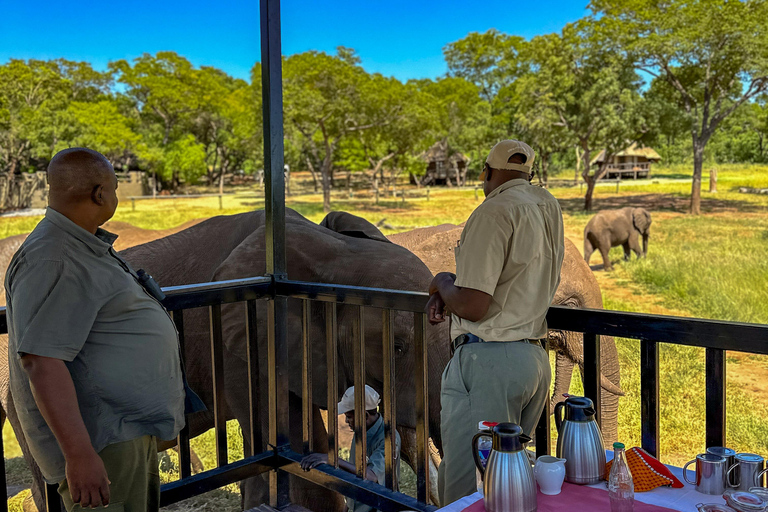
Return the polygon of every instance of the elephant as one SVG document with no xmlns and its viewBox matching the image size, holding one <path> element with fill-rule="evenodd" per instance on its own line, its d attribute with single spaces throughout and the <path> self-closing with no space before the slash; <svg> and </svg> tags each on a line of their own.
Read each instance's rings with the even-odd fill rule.
<svg viewBox="0 0 768 512">
<path fill-rule="evenodd" d="M 339 215 L 325 223 L 333 229 L 314 224 L 291 210 L 286 210 L 286 246 L 288 274 L 292 279 L 348 285 L 418 291 L 425 290 L 433 276 L 425 265 L 406 249 L 388 242 L 373 225 L 351 216 Z M 265 236 L 265 213 L 261 211 L 212 218 L 173 235 L 122 251 L 121 255 L 136 269 L 143 268 L 163 286 L 180 285 L 263 275 L 266 271 Z M 239 420 L 243 432 L 249 432 L 250 421 L 245 350 L 244 304 L 222 305 L 222 327 L 224 350 L 226 418 Z M 213 426 L 213 404 L 209 318 L 207 308 L 196 308 L 184 312 L 185 364 L 189 382 L 208 406 L 208 410 L 189 417 L 190 436 L 195 437 Z M 415 383 L 412 313 L 395 313 L 395 369 L 398 384 L 395 399 L 398 427 L 402 440 L 402 456 L 405 461 L 415 461 L 416 438 Z M 309 323 L 313 357 L 314 451 L 327 451 L 328 440 L 319 410 L 327 404 L 325 324 L 322 305 L 313 304 Z M 447 342 L 447 327 L 429 327 L 425 333 L 429 352 L 428 366 L 429 426 L 435 445 L 440 449 L 440 376 L 450 356 Z M 346 387 L 353 384 L 353 344 L 357 338 L 354 321 L 358 308 L 341 304 L 338 308 L 338 355 L 339 367 L 338 398 Z M 381 361 L 381 311 L 366 307 L 365 326 L 367 384 L 382 390 L 383 372 Z M 291 498 L 294 503 L 316 510 L 342 510 L 344 505 L 337 494 L 317 488 L 300 478 L 291 477 Z M 301 453 L 301 365 L 292 360 L 289 371 L 291 447 Z M 0 397 L 24 453 L 37 477 L 32 492 L 38 508 L 42 507 L 41 476 L 29 454 L 10 396 L 7 392 Z M 291 358 L 301 353 L 301 308 L 298 300 L 289 300 L 286 340 Z M 244 510 L 263 504 L 268 488 L 263 475 L 241 482 Z M 258 300 L 259 327 L 257 336 L 258 354 L 266 354 L 266 302 Z M 258 367 L 259 410 L 266 410 L 267 375 L 266 358 L 261 356 Z M 345 234 L 345 219 L 349 225 L 361 225 L 365 228 L 356 235 Z M 267 440 L 267 417 L 260 416 L 262 439 Z M 263 441 L 256 452 L 268 449 Z M 7 367 L 0 379 L 7 382 Z M 366 232 L 376 236 L 372 238 L 360 234 Z"/>
<path fill-rule="evenodd" d="M 434 227 L 420 228 L 388 236 L 390 240 L 410 250 L 426 263 L 432 273 L 444 271 L 455 272 L 454 248 L 463 228 L 452 224 L 445 224 Z M 566 237 L 564 258 L 559 286 L 552 304 L 578 308 L 603 309 L 601 288 L 590 268 L 584 261 L 575 245 Z M 603 336 L 601 340 L 601 400 L 602 434 L 607 447 L 617 439 L 618 410 L 619 398 L 624 394 L 620 386 L 620 369 L 617 349 L 613 337 Z M 583 339 L 580 333 L 553 330 L 549 331 L 549 346 L 556 354 L 554 386 L 550 402 L 551 410 L 569 388 L 574 365 L 578 366 L 583 372 Z"/>
<path fill-rule="evenodd" d="M 598 213 L 588 221 L 584 231 L 584 258 L 588 265 L 591 256 L 595 250 L 599 250 L 602 256 L 604 270 L 608 271 L 612 270 L 609 252 L 611 247 L 622 246 L 624 251 L 624 259 L 629 261 L 631 249 L 639 257 L 645 257 L 647 253 L 651 215 L 646 209 L 637 207 L 626 207 L 615 210 L 605 210 Z M 638 238 L 640 234 L 644 242 L 641 249 Z"/>
</svg>

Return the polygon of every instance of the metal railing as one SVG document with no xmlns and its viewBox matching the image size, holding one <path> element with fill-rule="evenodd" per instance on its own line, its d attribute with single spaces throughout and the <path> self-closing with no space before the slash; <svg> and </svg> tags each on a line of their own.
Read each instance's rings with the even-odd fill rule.
<svg viewBox="0 0 768 512">
<path fill-rule="evenodd" d="M 188 427 L 178 436 L 181 480 L 162 486 L 161 503 L 165 506 L 271 470 L 273 475 L 294 475 L 384 511 L 411 510 L 429 511 L 429 465 L 428 378 L 425 307 L 428 296 L 422 293 L 281 280 L 267 277 L 166 288 L 166 306 L 172 313 L 184 349 L 184 310 L 208 306 L 210 320 L 212 405 L 217 467 L 192 476 Z M 552 306 L 547 317 L 550 329 L 584 332 L 584 391 L 594 402 L 600 415 L 600 336 L 641 339 L 641 403 L 642 447 L 656 457 L 659 453 L 659 343 L 666 343 L 706 348 L 706 446 L 725 445 L 725 353 L 730 350 L 768 355 L 768 326 L 597 310 L 584 310 Z M 260 426 L 265 404 L 258 404 L 258 347 L 255 334 L 261 323 L 256 313 L 257 300 L 266 300 L 270 304 L 286 299 L 302 301 L 302 334 L 301 345 L 303 454 L 292 451 L 286 440 L 276 442 L 277 408 L 289 401 L 277 399 L 288 394 L 287 381 L 277 378 L 278 365 L 273 363 L 280 349 L 274 336 L 267 340 L 269 396 L 269 443 L 264 444 Z M 414 464 L 417 482 L 417 499 L 395 492 L 394 453 L 395 448 L 394 429 L 398 423 L 394 397 L 396 377 L 394 362 L 394 312 L 413 313 L 414 331 L 417 459 Z M 228 464 L 225 401 L 221 307 L 233 303 L 243 303 L 249 382 L 250 432 L 244 432 L 252 448 L 241 461 Z M 386 483 L 384 487 L 364 480 L 365 428 L 362 389 L 366 381 L 365 352 L 371 348 L 364 338 L 364 311 L 371 307 L 382 311 L 381 348 L 384 380 L 382 393 L 386 443 Z M 357 476 L 338 469 L 337 405 L 339 378 L 337 305 L 358 308 L 351 321 L 356 335 L 353 355 L 355 392 L 356 461 Z M 304 473 L 298 462 L 315 447 L 312 434 L 313 408 L 312 353 L 313 343 L 325 343 L 328 373 L 328 448 L 329 464 Z M 310 303 L 325 303 L 325 341 L 310 340 Z M 550 453 L 549 415 L 543 413 L 536 432 L 536 454 Z M 48 486 L 49 510 L 58 510 L 58 496 L 54 486 Z M 6 332 L 5 311 L 0 311 L 0 332 Z"/>
</svg>

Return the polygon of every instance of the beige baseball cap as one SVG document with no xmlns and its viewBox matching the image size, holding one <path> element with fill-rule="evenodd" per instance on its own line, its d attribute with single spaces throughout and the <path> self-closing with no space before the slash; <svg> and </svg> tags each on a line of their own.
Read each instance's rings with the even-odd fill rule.
<svg viewBox="0 0 768 512">
<path fill-rule="evenodd" d="M 491 150 L 486 160 L 486 164 L 492 169 L 511 170 L 525 172 L 530 174 L 535 158 L 535 152 L 529 145 L 521 141 L 515 140 L 503 140 L 496 144 Z M 510 163 L 508 161 L 510 157 L 518 153 L 522 154 L 526 156 L 526 161 L 524 164 Z M 480 176 L 480 181 L 485 180 L 485 169 Z"/>
<path fill-rule="evenodd" d="M 342 398 L 338 404 L 338 414 L 344 414 L 354 410 L 355 404 L 355 400 L 354 385 L 346 390 Z M 380 402 L 380 396 L 374 389 L 367 385 L 365 387 L 365 410 L 376 410 Z"/>
</svg>

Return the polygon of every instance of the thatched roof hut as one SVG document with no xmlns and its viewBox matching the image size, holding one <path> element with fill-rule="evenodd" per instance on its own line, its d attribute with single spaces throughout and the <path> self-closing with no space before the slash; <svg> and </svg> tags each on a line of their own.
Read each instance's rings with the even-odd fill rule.
<svg viewBox="0 0 768 512">
<path fill-rule="evenodd" d="M 425 173 L 421 181 L 422 185 L 442 184 L 462 186 L 465 183 L 467 166 L 470 160 L 467 156 L 457 151 L 452 150 L 448 144 L 447 140 L 443 139 L 432 146 L 426 151 L 420 155 L 421 159 L 426 162 L 427 166 Z"/>
<path fill-rule="evenodd" d="M 608 164 L 608 168 L 605 178 L 612 179 L 618 178 L 622 179 L 626 179 L 630 178 L 634 179 L 650 177 L 651 171 L 651 164 L 659 162 L 662 158 L 653 148 L 640 146 L 634 142 L 632 145 L 614 155 Z M 591 167 L 599 166 L 605 162 L 605 150 L 602 150 L 590 163 Z"/>
</svg>

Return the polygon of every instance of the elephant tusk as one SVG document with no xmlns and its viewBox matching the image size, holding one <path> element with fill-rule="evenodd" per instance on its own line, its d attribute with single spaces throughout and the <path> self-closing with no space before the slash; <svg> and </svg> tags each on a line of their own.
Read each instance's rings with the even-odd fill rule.
<svg viewBox="0 0 768 512">
<path fill-rule="evenodd" d="M 601 374 L 601 387 L 607 391 L 615 395 L 620 396 L 625 396 L 625 394 L 621 388 L 617 385 L 613 383 L 603 374 Z"/>
</svg>

